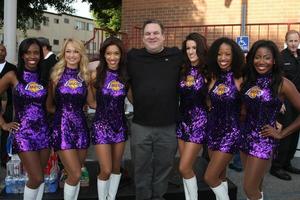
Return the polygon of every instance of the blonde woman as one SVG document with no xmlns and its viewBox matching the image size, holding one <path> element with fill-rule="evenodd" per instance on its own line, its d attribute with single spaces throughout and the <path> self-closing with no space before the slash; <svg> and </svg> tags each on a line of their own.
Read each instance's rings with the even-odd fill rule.
<svg viewBox="0 0 300 200">
<path fill-rule="evenodd" d="M 47 100 L 47 108 L 49 112 L 54 112 L 52 140 L 52 146 L 59 156 L 68 175 L 64 187 L 64 200 L 72 200 L 77 199 L 80 187 L 81 167 L 84 162 L 89 144 L 89 134 L 86 119 L 83 110 L 83 106 L 85 105 L 87 96 L 87 87 L 89 80 L 89 75 L 87 67 L 88 61 L 84 46 L 81 41 L 73 39 L 69 39 L 65 41 L 60 54 L 58 63 L 55 65 L 51 74 L 51 81 L 49 87 L 49 94 Z"/>
</svg>

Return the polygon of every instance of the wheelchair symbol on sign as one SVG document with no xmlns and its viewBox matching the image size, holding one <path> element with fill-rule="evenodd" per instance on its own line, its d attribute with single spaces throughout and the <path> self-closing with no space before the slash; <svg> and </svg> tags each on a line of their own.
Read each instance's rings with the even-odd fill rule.
<svg viewBox="0 0 300 200">
<path fill-rule="evenodd" d="M 249 50 L 249 37 L 247 36 L 241 36 L 237 37 L 236 41 L 237 43 L 245 53 L 246 52 Z"/>
<path fill-rule="evenodd" d="M 239 46 L 247 46 L 247 44 L 244 40 L 240 40 L 239 42 Z"/>
</svg>

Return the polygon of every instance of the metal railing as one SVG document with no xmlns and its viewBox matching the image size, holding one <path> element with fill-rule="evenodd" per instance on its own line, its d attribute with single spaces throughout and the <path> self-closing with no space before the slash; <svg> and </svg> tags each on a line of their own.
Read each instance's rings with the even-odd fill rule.
<svg viewBox="0 0 300 200">
<path fill-rule="evenodd" d="M 176 46 L 181 47 L 182 42 L 187 35 L 192 32 L 197 32 L 203 35 L 207 38 L 208 44 L 210 44 L 216 39 L 220 37 L 228 37 L 236 40 L 237 37 L 241 35 L 241 24 L 220 24 L 216 25 L 205 25 L 183 26 L 169 26 L 165 27 L 165 39 L 166 37 L 165 46 Z M 258 23 L 246 24 L 246 35 L 249 36 L 250 46 L 256 41 L 260 39 L 268 39 L 274 41 L 281 50 L 284 46 L 284 38 L 287 31 L 293 29 L 300 31 L 300 22 L 295 23 Z M 133 33 L 129 41 L 128 47 L 134 47 L 138 48 L 143 46 L 142 41 L 142 32 L 141 27 L 133 27 Z"/>
<path fill-rule="evenodd" d="M 108 37 L 112 35 L 113 35 L 121 39 L 124 43 L 125 47 L 127 47 L 128 39 L 127 34 L 122 32 L 116 32 L 109 30 L 111 29 L 99 28 L 94 28 L 92 37 L 90 40 L 86 41 L 84 45 L 85 45 L 90 61 L 98 60 L 99 58 L 99 52 L 102 42 Z"/>
<path fill-rule="evenodd" d="M 182 26 L 169 26 L 165 27 L 165 39 L 166 37 L 165 46 L 176 46 L 180 48 L 182 44 L 182 42 L 189 33 L 193 32 L 197 32 L 205 36 L 209 45 L 216 39 L 220 37 L 227 37 L 231 38 L 235 40 L 241 33 L 241 24 L 220 24 L 216 25 L 204 25 Z M 246 35 L 249 36 L 249 42 L 250 46 L 256 41 L 260 39 L 269 39 L 273 41 L 277 44 L 280 49 L 284 48 L 285 35 L 287 31 L 292 29 L 300 31 L 300 22 L 295 23 L 258 23 L 246 24 Z M 99 50 L 102 43 L 109 35 L 114 35 L 118 37 L 124 41 L 125 47 L 130 48 L 139 48 L 143 46 L 142 39 L 142 27 L 133 27 L 133 31 L 129 37 L 127 33 L 119 32 L 114 32 L 108 29 L 102 28 L 94 28 L 93 37 L 85 43 L 86 48 L 88 54 L 91 61 L 97 60 L 99 55 Z"/>
</svg>

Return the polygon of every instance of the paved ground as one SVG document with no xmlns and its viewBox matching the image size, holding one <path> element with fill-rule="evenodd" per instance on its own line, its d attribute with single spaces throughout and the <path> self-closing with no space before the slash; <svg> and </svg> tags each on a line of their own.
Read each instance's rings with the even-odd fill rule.
<svg viewBox="0 0 300 200">
<path fill-rule="evenodd" d="M 264 184 L 264 196 L 265 196 L 264 200 L 300 200 L 300 175 L 292 175 L 292 180 L 290 181 L 284 181 L 272 176 L 268 173 L 267 173 L 265 177 Z M 242 186 L 243 174 L 242 172 L 235 172 L 234 170 L 228 169 L 227 173 L 229 178 L 230 179 L 237 185 L 238 189 L 237 200 L 246 200 L 246 198 L 244 194 Z M 125 152 L 124 156 L 128 158 L 130 157 L 130 150 L 129 145 L 130 147 L 129 140 L 126 146 Z M 91 159 L 95 159 L 95 155 L 92 147 L 89 149 L 88 158 Z M 300 168 L 300 158 L 295 158 L 293 161 L 293 165 L 298 168 Z"/>
<path fill-rule="evenodd" d="M 265 177 L 264 184 L 263 183 L 264 196 L 264 200 L 300 200 L 300 175 L 292 175 L 292 180 L 290 181 L 284 181 L 272 176 L 268 173 L 267 173 Z M 230 169 L 228 169 L 228 176 L 238 187 L 238 200 L 244 200 L 246 199 L 244 195 L 242 186 L 243 174 L 242 172 L 236 172 Z M 294 167 L 300 168 L 300 158 L 298 157 L 299 158 L 294 158 L 293 163 Z"/>
<path fill-rule="evenodd" d="M 265 177 L 264 184 L 264 192 L 265 196 L 264 200 L 300 200 L 300 175 L 292 175 L 292 181 L 284 181 L 274 177 L 267 173 Z M 236 172 L 228 168 L 228 177 L 237 185 L 238 189 L 238 200 L 244 200 L 246 199 L 243 192 L 242 187 L 242 180 L 243 172 Z M 6 174 L 5 169 L 1 168 L 0 171 L 0 191 L 3 187 L 3 182 Z M 88 155 L 88 159 L 95 159 L 95 155 L 93 147 L 90 147 Z M 300 168 L 300 158 L 295 158 L 293 161 L 294 166 Z M 128 143 L 125 151 L 125 155 L 127 158 L 130 157 L 130 152 L 129 143 Z"/>
</svg>

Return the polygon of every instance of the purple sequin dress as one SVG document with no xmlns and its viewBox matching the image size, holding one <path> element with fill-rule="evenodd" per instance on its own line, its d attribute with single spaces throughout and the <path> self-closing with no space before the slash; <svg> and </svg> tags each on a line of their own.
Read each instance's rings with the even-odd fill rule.
<svg viewBox="0 0 300 200">
<path fill-rule="evenodd" d="M 272 77 L 272 74 L 265 75 L 259 75 L 255 85 L 251 85 L 246 91 L 243 95 L 243 103 L 245 104 L 247 113 L 243 131 L 243 136 L 241 150 L 246 153 L 252 156 L 263 159 L 269 159 L 272 157 L 274 150 L 278 144 L 278 140 L 271 137 L 264 137 L 259 133 L 264 125 L 268 125 L 275 126 L 277 116 L 279 113 L 282 103 L 278 97 L 273 97 L 270 85 Z"/>
<path fill-rule="evenodd" d="M 87 96 L 87 87 L 85 82 L 78 76 L 79 70 L 77 69 L 71 69 L 66 67 L 55 89 L 55 93 L 56 111 L 54 115 L 53 126 L 52 145 L 55 151 L 59 150 L 76 149 L 87 149 L 89 146 L 89 136 L 87 123 L 85 115 L 83 111 L 83 106 L 85 105 Z"/>
<path fill-rule="evenodd" d="M 187 142 L 202 144 L 204 141 L 206 133 L 207 113 L 206 102 L 207 86 L 204 77 L 198 71 L 195 67 L 193 66 L 187 75 L 186 80 L 181 80 L 179 85 L 180 101 L 180 116 L 179 121 L 177 127 L 177 138 L 178 138 Z"/>
<path fill-rule="evenodd" d="M 93 123 L 92 128 L 92 135 L 91 140 L 94 145 L 99 144 L 111 144 L 123 142 L 127 140 L 127 128 L 125 114 L 124 106 L 124 102 L 127 92 L 125 86 L 119 81 L 117 71 L 108 70 L 106 76 L 104 84 L 101 90 L 96 90 L 96 98 L 97 106 Z"/>
<path fill-rule="evenodd" d="M 15 121 L 20 124 L 19 130 L 13 133 L 13 152 L 16 153 L 30 151 L 35 151 L 44 149 L 49 148 L 50 144 L 49 131 L 47 122 L 45 106 L 47 91 L 45 87 L 41 85 L 39 81 L 39 77 L 38 73 L 29 71 L 24 71 L 23 76 L 24 83 L 19 82 L 13 90 L 13 100 L 15 112 Z"/>
<path fill-rule="evenodd" d="M 209 114 L 208 126 L 207 141 L 208 146 L 211 150 L 216 151 L 220 151 L 226 153 L 234 153 L 238 151 L 241 137 L 240 132 L 240 123 L 239 119 L 240 113 L 240 95 L 235 85 L 233 74 L 233 72 L 230 71 L 226 72 L 222 72 L 220 77 L 209 92 L 212 108 Z"/>
</svg>

